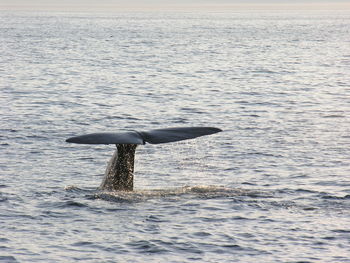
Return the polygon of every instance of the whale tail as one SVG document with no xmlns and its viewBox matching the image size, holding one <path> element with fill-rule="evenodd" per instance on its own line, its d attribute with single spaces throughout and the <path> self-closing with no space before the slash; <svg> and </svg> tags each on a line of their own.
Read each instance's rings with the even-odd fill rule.
<svg viewBox="0 0 350 263">
<path fill-rule="evenodd" d="M 133 131 L 117 133 L 94 133 L 68 138 L 65 142 L 83 144 L 116 144 L 117 148 L 108 165 L 106 171 L 105 176 L 100 187 L 101 190 L 128 191 L 133 191 L 133 179 L 135 152 L 137 145 L 148 143 L 153 144 L 157 144 L 173 142 L 196 138 L 201 136 L 213 134 L 222 131 L 221 129 L 210 127 L 182 127 L 180 128 L 174 128 L 156 129 L 148 131 Z"/>
<path fill-rule="evenodd" d="M 67 139 L 66 142 L 72 143 L 85 144 L 146 144 L 144 143 L 156 144 L 167 143 L 179 141 L 196 138 L 201 136 L 213 134 L 222 131 L 221 129 L 210 127 L 180 127 L 178 128 L 174 128 L 156 129 L 148 131 L 132 131 L 117 133 L 94 133 L 73 137 Z"/>
</svg>

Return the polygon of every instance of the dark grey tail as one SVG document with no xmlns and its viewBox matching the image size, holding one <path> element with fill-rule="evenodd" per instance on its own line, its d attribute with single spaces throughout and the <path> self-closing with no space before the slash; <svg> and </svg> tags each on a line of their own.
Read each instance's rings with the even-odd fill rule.
<svg viewBox="0 0 350 263">
<path fill-rule="evenodd" d="M 133 191 L 133 178 L 135 151 L 138 144 L 145 144 L 146 142 L 154 144 L 173 142 L 184 140 L 212 134 L 223 131 L 221 129 L 210 127 L 184 127 L 180 128 L 174 128 L 158 129 L 142 132 L 133 131 L 118 133 L 94 133 L 70 138 L 66 140 L 66 142 L 83 144 L 116 144 L 118 149 L 112 157 L 106 170 L 105 177 L 100 187 L 101 190 L 129 191 Z"/>
<path fill-rule="evenodd" d="M 84 144 L 143 144 L 147 143 L 156 144 L 173 142 L 190 139 L 206 135 L 208 135 L 223 131 L 221 129 L 212 127 L 181 127 L 179 128 L 174 128 L 156 129 L 148 131 L 140 131 L 142 132 L 133 131 L 117 133 L 94 133 L 70 138 L 66 140 L 66 142 Z"/>
</svg>

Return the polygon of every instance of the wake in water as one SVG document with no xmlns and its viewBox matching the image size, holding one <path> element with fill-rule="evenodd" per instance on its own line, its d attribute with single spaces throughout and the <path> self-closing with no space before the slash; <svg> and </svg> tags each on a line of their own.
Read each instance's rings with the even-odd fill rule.
<svg viewBox="0 0 350 263">
<path fill-rule="evenodd" d="M 65 190 L 72 193 L 83 194 L 90 200 L 102 200 L 117 203 L 125 203 L 146 202 L 156 199 L 164 201 L 169 200 L 181 201 L 186 200 L 194 200 L 225 199 L 238 203 L 264 210 L 275 209 L 287 209 L 309 211 L 322 210 L 326 211 L 341 212 L 349 206 L 350 195 L 346 195 L 341 197 L 318 191 L 309 191 L 301 189 L 278 189 L 271 191 L 253 189 L 233 188 L 218 186 L 202 186 L 188 186 L 160 189 L 142 189 L 131 191 L 110 191 L 95 189 L 82 189 L 75 186 L 67 186 Z"/>
<path fill-rule="evenodd" d="M 239 188 L 230 188 L 219 186 L 187 186 L 174 188 L 146 190 L 122 191 L 89 190 L 83 190 L 77 187 L 73 186 L 69 186 L 65 188 L 68 191 L 87 192 L 87 196 L 92 199 L 100 199 L 108 201 L 117 202 L 134 202 L 145 201 L 149 199 L 160 198 L 182 197 L 199 198 L 209 199 L 213 198 L 232 197 L 253 197 L 268 198 L 274 196 L 265 191 L 243 189 Z"/>
</svg>

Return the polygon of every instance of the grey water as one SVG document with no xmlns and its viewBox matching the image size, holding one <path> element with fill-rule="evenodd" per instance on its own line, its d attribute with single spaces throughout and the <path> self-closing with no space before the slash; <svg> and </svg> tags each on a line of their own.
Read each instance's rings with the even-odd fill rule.
<svg viewBox="0 0 350 263">
<path fill-rule="evenodd" d="M 141 13 L 68 13 L 0 12 L 0 179 L 0 262 L 350 262 L 350 14 L 346 12 L 254 12 L 243 11 L 218 13 Z M 178 143 L 139 146 L 136 155 L 134 192 L 98 192 L 97 188 L 102 180 L 106 165 L 116 146 L 71 145 L 64 142 L 66 138 L 91 132 L 153 129 L 180 126 L 212 126 L 224 129 L 222 133 Z"/>
</svg>

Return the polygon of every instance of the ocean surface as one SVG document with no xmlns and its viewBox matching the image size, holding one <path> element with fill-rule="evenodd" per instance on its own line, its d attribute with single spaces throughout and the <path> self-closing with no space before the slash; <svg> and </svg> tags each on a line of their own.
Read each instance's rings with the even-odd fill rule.
<svg viewBox="0 0 350 263">
<path fill-rule="evenodd" d="M 0 237 L 0 262 L 300 262 L 350 262 L 350 12 L 242 12 L 206 13 L 66 13 L 0 12 L 0 19 Z M 93 132 L 116 132 L 181 126 L 212 126 L 224 129 L 222 133 L 182 142 L 138 147 L 135 166 L 135 191 L 130 193 L 98 191 L 106 165 L 116 146 L 75 145 L 64 142 L 67 137 Z"/>
</svg>

